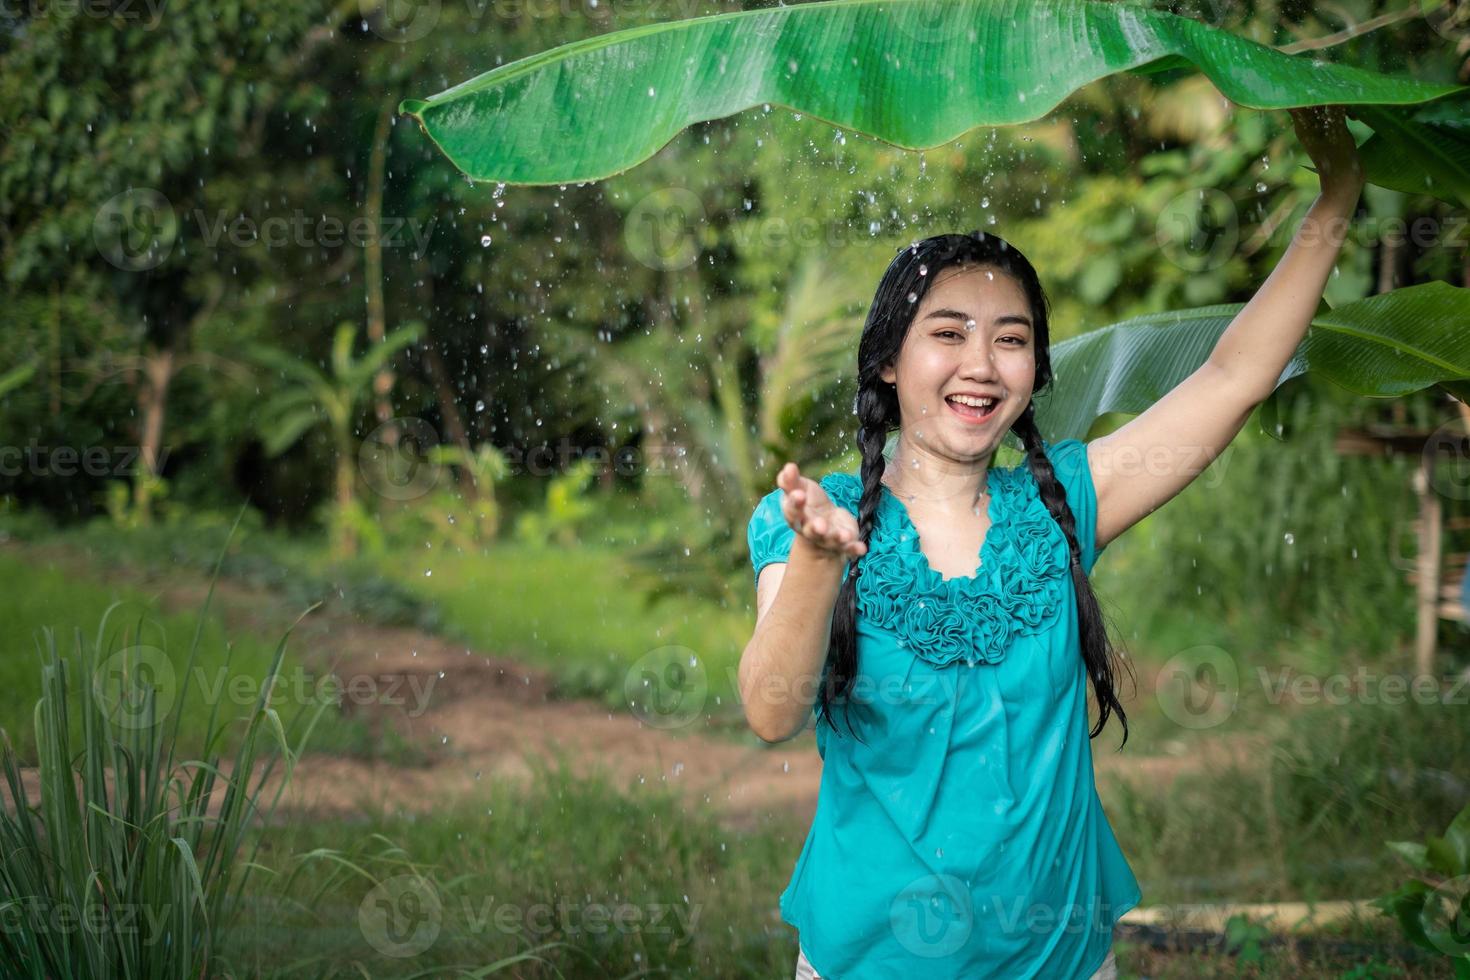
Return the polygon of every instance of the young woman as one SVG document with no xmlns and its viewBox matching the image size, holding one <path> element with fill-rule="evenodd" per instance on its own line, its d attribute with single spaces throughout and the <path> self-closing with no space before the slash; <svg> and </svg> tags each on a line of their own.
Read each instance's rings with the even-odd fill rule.
<svg viewBox="0 0 1470 980">
<path fill-rule="evenodd" d="M 1014 247 L 985 233 L 939 235 L 902 250 L 882 277 L 859 343 L 857 411 L 861 471 L 811 480 L 788 462 L 751 517 L 748 536 L 757 589 L 757 625 L 740 661 L 739 681 L 748 723 L 767 742 L 794 737 L 814 713 L 824 769 L 814 821 L 779 907 L 799 935 L 798 979 L 865 980 L 894 977 L 1076 980 L 1117 975 L 1111 947 L 1114 924 L 1142 896 L 1097 799 L 1089 742 L 1115 712 L 1127 738 L 1127 719 L 1114 687 L 1118 664 L 1087 577 L 1099 553 L 1122 532 L 1180 492 L 1222 451 L 1277 382 L 1315 311 L 1365 179 L 1339 107 L 1291 111 L 1297 131 L 1321 175 L 1321 192 L 1276 269 L 1222 335 L 1206 363 L 1142 414 L 1104 438 L 1045 443 L 1035 425 L 1033 399 L 1050 384 L 1048 304 L 1034 268 Z M 1025 445 L 1025 463 L 1012 468 L 992 467 L 993 454 L 1009 430 Z M 1097 724 L 1087 727 L 1087 681 L 1099 706 Z M 899 432 L 892 461 L 884 457 L 887 436 Z"/>
</svg>

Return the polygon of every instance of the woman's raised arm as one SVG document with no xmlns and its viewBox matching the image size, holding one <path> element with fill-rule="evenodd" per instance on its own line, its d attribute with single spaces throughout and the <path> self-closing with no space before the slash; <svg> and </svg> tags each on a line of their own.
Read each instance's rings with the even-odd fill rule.
<svg viewBox="0 0 1470 980">
<path fill-rule="evenodd" d="M 1322 188 L 1273 272 L 1222 334 L 1207 361 L 1152 406 L 1114 432 L 1089 442 L 1087 450 L 1097 497 L 1097 545 L 1099 549 L 1180 492 L 1223 452 L 1257 406 L 1274 391 L 1278 380 L 1305 335 L 1337 258 L 1364 184 L 1364 172 L 1340 105 L 1291 110 L 1298 136 L 1318 168 Z"/>
</svg>

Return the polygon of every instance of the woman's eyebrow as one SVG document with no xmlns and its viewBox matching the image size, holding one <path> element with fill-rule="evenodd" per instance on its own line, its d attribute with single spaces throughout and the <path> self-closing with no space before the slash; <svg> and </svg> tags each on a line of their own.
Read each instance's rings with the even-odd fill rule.
<svg viewBox="0 0 1470 980">
<path fill-rule="evenodd" d="M 926 320 L 940 318 L 968 321 L 974 318 L 963 311 L 947 308 L 940 308 L 932 311 L 923 318 Z M 993 325 L 1018 324 L 1031 328 L 1032 324 L 1029 318 L 1020 314 L 1013 313 L 996 316 L 993 321 Z"/>
</svg>

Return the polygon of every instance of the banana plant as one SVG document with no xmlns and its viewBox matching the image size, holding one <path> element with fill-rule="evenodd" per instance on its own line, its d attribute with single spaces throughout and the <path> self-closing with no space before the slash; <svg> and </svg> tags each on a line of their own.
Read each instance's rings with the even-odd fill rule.
<svg viewBox="0 0 1470 980">
<path fill-rule="evenodd" d="M 415 323 L 396 329 L 359 358 L 351 353 L 357 330 L 354 324 L 346 321 L 338 326 L 332 346 L 329 373 L 285 351 L 263 345 L 253 345 L 247 353 L 255 363 L 278 374 L 285 388 L 267 398 L 261 409 L 258 427 L 267 456 L 279 456 L 320 424 L 328 425 L 335 450 L 335 503 L 339 514 L 333 522 L 334 550 L 338 557 L 348 557 L 356 552 L 357 538 L 352 517 L 357 511 L 355 469 L 358 456 L 353 427 L 360 411 L 372 396 L 372 378 L 398 351 L 422 338 L 423 324 Z"/>
<path fill-rule="evenodd" d="M 949 142 L 975 127 L 1026 123 L 1044 117 L 1080 88 L 1117 72 L 1151 75 L 1180 69 L 1201 71 L 1229 100 L 1259 110 L 1342 103 L 1380 138 L 1365 161 L 1370 182 L 1427 192 L 1456 204 L 1470 205 L 1470 154 L 1464 153 L 1465 86 L 1429 83 L 1326 61 L 1319 53 L 1292 55 L 1191 19 L 1133 4 L 1084 0 L 832 0 L 664 22 L 584 39 L 498 67 L 428 98 L 405 100 L 400 104 L 455 167 L 472 179 L 513 184 L 560 184 L 604 179 L 645 161 L 690 124 L 734 114 L 764 103 L 778 104 L 908 149 L 929 149 Z M 1441 118 L 1403 110 L 1457 95 Z"/>
<path fill-rule="evenodd" d="M 1436 385 L 1462 401 L 1470 399 L 1470 291 L 1439 281 L 1402 288 L 1317 313 L 1303 341 L 1277 381 L 1277 386 L 1307 371 L 1363 396 L 1396 397 Z M 1105 412 L 1140 414 L 1204 362 L 1220 336 L 1244 304 L 1220 304 L 1196 309 L 1139 316 L 1052 345 L 1055 384 L 1036 399 L 1037 423 L 1047 441 L 1085 437 L 1093 422 Z"/>
<path fill-rule="evenodd" d="M 678 343 L 667 323 L 608 348 L 570 330 L 556 330 L 545 341 L 559 359 L 597 365 L 596 378 L 610 401 L 633 406 L 641 415 L 646 476 L 655 481 L 678 480 L 684 493 L 712 519 L 681 530 L 680 538 L 656 539 L 626 552 L 633 566 L 643 573 L 640 585 L 648 597 L 696 592 L 716 600 L 725 599 L 731 570 L 745 561 L 743 536 L 732 543 L 727 534 L 749 517 L 749 502 L 772 486 L 774 469 L 789 458 L 804 466 L 820 462 L 849 418 L 841 391 L 850 405 L 852 390 L 840 380 L 849 371 L 863 319 L 863 306 L 852 299 L 870 289 L 874 273 L 861 262 L 840 262 L 812 250 L 802 255 L 777 309 L 751 309 L 744 303 L 711 304 L 703 322 L 712 335 L 689 355 L 688 371 L 671 366 L 669 353 Z M 753 361 L 759 380 L 754 386 L 743 383 L 741 366 Z M 675 562 L 682 572 L 675 580 L 666 574 Z"/>
</svg>

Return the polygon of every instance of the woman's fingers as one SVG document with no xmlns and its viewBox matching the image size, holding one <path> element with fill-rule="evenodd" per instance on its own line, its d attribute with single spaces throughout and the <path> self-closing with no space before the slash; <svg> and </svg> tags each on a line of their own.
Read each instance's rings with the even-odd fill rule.
<svg viewBox="0 0 1470 980">
<path fill-rule="evenodd" d="M 778 471 L 777 484 L 785 493 L 786 501 L 790 504 L 789 522 L 795 531 L 826 550 L 857 557 L 866 552 L 866 548 L 841 513 L 814 513 L 809 509 L 813 502 L 813 494 L 808 491 L 808 480 L 802 476 L 796 463 L 789 461 Z M 823 502 L 822 511 L 831 511 L 824 496 L 818 492 L 815 497 Z"/>
</svg>

